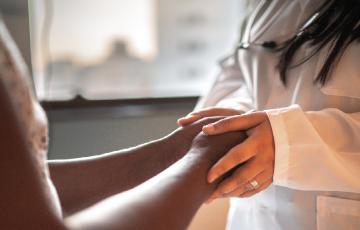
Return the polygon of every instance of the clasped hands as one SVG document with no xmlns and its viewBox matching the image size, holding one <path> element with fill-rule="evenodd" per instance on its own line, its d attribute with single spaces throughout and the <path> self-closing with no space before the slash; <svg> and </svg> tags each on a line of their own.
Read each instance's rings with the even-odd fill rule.
<svg viewBox="0 0 360 230">
<path fill-rule="evenodd" d="M 215 135 L 235 131 L 244 131 L 248 137 L 241 143 L 240 143 L 227 152 L 209 171 L 207 177 L 208 182 L 212 183 L 227 173 L 233 170 L 232 174 L 221 182 L 213 193 L 208 199 L 208 203 L 217 198 L 226 197 L 249 197 L 267 188 L 272 183 L 273 179 L 275 152 L 274 147 L 274 140 L 271 125 L 266 112 L 253 112 L 243 113 L 237 110 L 224 108 L 216 108 L 214 107 L 193 112 L 178 120 L 178 125 L 182 126 L 186 126 L 203 118 L 217 116 L 226 116 L 226 117 L 213 123 L 208 124 L 202 127 L 202 131 L 208 135 Z"/>
</svg>

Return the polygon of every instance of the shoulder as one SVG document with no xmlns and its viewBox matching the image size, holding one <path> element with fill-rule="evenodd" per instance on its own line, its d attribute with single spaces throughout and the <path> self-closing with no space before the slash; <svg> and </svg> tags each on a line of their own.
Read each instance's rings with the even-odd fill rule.
<svg viewBox="0 0 360 230">
<path fill-rule="evenodd" d="M 325 0 L 295 0 L 291 1 L 283 0 L 273 0 L 273 1 L 258 1 L 260 7 L 262 2 L 263 2 L 264 6 L 262 11 L 260 8 L 251 32 L 252 33 L 251 38 L 257 41 L 265 41 L 270 40 L 278 42 L 284 41 L 295 35 L 302 26 L 315 12 L 321 5 Z"/>
<path fill-rule="evenodd" d="M 10 105 L 12 105 L 15 111 L 17 116 L 22 116 L 18 117 L 25 122 L 25 120 L 30 120 L 25 116 L 30 116 L 33 112 L 33 105 L 35 98 L 33 94 L 30 82 L 30 76 L 26 65 L 16 45 L 6 27 L 0 16 L 0 82 L 2 83 L 4 91 L 7 94 L 10 101 Z"/>
</svg>

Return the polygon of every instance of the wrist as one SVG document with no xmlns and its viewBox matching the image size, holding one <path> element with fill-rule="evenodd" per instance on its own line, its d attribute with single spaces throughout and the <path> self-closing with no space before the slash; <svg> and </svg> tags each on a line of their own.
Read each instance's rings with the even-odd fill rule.
<svg viewBox="0 0 360 230">
<path fill-rule="evenodd" d="M 195 129 L 187 127 L 180 127 L 167 136 L 162 139 L 163 144 L 167 146 L 169 150 L 169 154 L 176 156 L 178 160 L 188 153 L 190 149 L 194 139 L 199 132 L 201 131 L 201 126 L 197 129 Z"/>
<path fill-rule="evenodd" d="M 188 151 L 190 147 L 191 142 L 188 141 L 183 133 L 178 129 L 177 129 L 167 136 L 159 140 L 158 140 L 160 147 L 169 157 L 174 157 L 175 161 L 181 159 Z"/>
<path fill-rule="evenodd" d="M 192 146 L 188 154 L 192 156 L 197 156 L 201 159 L 208 162 L 211 166 L 215 164 L 218 160 L 226 154 L 231 148 L 240 143 L 246 138 L 246 134 L 243 132 L 230 132 L 232 133 L 227 133 L 219 135 L 207 135 L 201 132 L 194 140 Z"/>
<path fill-rule="evenodd" d="M 188 155 L 190 155 L 190 157 L 194 157 L 199 160 L 201 160 L 208 163 L 212 165 L 226 153 L 227 149 L 225 146 L 215 144 L 218 142 L 217 137 L 218 136 L 209 136 L 203 133 L 199 133 L 194 140 L 190 150 L 189 149 Z"/>
</svg>

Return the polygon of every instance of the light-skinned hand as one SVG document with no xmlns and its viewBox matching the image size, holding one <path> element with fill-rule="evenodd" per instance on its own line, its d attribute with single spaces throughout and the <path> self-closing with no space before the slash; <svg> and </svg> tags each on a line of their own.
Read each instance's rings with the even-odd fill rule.
<svg viewBox="0 0 360 230">
<path fill-rule="evenodd" d="M 239 115 L 245 113 L 242 111 L 233 109 L 217 107 L 211 107 L 207 108 L 192 112 L 185 116 L 177 120 L 177 124 L 181 126 L 185 126 L 190 124 L 196 121 L 206 117 L 219 116 L 228 116 Z"/>
<path fill-rule="evenodd" d="M 275 155 L 273 135 L 271 125 L 265 112 L 254 112 L 241 115 L 231 116 L 210 124 L 203 127 L 203 132 L 209 135 L 215 135 L 235 131 L 246 131 L 248 137 L 245 141 L 234 147 L 212 167 L 208 174 L 208 182 L 212 183 L 220 177 L 231 170 L 236 168 L 232 175 L 222 181 L 216 190 L 209 198 L 208 202 L 220 197 L 249 197 L 267 188 L 273 182 L 274 161 Z M 254 180 L 259 184 L 255 187 L 249 183 Z"/>
</svg>

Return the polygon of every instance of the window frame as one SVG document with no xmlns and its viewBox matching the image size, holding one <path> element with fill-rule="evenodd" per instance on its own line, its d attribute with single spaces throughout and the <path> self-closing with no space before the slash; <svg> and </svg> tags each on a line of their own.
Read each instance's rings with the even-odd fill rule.
<svg viewBox="0 0 360 230">
<path fill-rule="evenodd" d="M 162 113 L 171 113 L 172 110 L 180 108 L 194 108 L 200 97 L 199 96 L 179 97 L 148 98 L 135 98 L 125 99 L 103 100 L 87 100 L 80 96 L 79 96 L 71 100 L 65 101 L 41 101 L 40 104 L 46 112 L 50 120 L 75 120 L 87 118 L 92 119 L 97 118 L 112 117 L 131 116 L 135 117 L 140 116 L 153 116 Z"/>
</svg>

